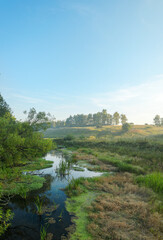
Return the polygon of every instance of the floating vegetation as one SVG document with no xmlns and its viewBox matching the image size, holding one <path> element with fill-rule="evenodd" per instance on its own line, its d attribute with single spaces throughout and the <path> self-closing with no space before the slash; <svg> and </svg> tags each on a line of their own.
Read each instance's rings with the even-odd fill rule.
<svg viewBox="0 0 163 240">
<path fill-rule="evenodd" d="M 37 208 L 37 214 L 40 215 L 44 214 L 45 212 L 46 216 L 51 216 L 52 212 L 56 210 L 59 206 L 60 205 L 57 205 L 53 200 L 53 205 L 49 206 L 43 205 L 44 201 L 44 199 L 40 200 L 42 199 L 38 196 L 37 195 L 35 202 L 35 204 Z"/>
</svg>

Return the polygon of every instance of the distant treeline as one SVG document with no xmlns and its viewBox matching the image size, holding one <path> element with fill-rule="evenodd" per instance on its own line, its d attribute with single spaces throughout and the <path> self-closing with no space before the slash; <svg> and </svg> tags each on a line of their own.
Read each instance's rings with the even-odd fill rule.
<svg viewBox="0 0 163 240">
<path fill-rule="evenodd" d="M 93 114 L 89 113 L 88 115 L 80 114 L 74 115 L 69 117 L 64 121 L 56 121 L 52 123 L 52 127 L 76 127 L 93 126 L 100 127 L 106 125 L 117 125 L 121 123 L 123 124 L 127 122 L 127 118 L 125 114 L 120 114 L 117 112 L 115 112 L 112 116 L 109 112 L 108 114 L 106 109 L 103 109 L 102 112 L 98 112 Z"/>
</svg>

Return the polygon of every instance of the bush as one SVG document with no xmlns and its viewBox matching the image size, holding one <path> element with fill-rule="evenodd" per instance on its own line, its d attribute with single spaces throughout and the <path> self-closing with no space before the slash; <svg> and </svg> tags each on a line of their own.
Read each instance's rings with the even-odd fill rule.
<svg viewBox="0 0 163 240">
<path fill-rule="evenodd" d="M 131 124 L 127 123 L 124 123 L 122 126 L 122 131 L 124 132 L 128 132 L 131 128 Z"/>
</svg>

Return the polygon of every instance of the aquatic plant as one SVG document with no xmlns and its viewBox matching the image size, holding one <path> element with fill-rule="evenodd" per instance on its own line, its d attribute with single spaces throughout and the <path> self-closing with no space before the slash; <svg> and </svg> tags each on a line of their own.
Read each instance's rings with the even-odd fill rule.
<svg viewBox="0 0 163 240">
<path fill-rule="evenodd" d="M 9 208 L 6 212 L 0 207 L 0 236 L 4 233 L 11 224 L 10 222 L 13 218 L 14 215 Z"/>
<path fill-rule="evenodd" d="M 60 221 L 61 221 L 63 213 L 63 209 L 62 208 L 60 215 L 58 216 L 59 220 Z"/>
<path fill-rule="evenodd" d="M 43 210 L 43 199 L 41 200 L 39 196 L 37 196 L 35 202 L 35 204 L 37 208 L 37 212 L 40 216 L 42 214 Z"/>
<path fill-rule="evenodd" d="M 46 240 L 47 238 L 47 227 L 45 227 L 41 225 L 40 232 L 40 236 L 41 240 Z"/>
</svg>

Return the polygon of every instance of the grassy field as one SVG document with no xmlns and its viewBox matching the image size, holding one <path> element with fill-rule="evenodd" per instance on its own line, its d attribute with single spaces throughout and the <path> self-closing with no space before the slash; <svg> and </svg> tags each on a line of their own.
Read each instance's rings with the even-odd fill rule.
<svg viewBox="0 0 163 240">
<path fill-rule="evenodd" d="M 75 127 L 53 128 L 47 129 L 43 136 L 46 138 L 62 138 L 68 136 L 66 135 L 70 135 L 76 138 L 84 138 L 97 139 L 101 138 L 105 139 L 109 139 L 130 138 L 150 138 L 155 140 L 156 141 L 163 142 L 163 127 L 159 127 L 150 125 L 132 125 L 132 128 L 128 131 L 130 132 L 122 132 L 122 126 L 105 126 L 100 128 L 92 127 Z"/>
<path fill-rule="evenodd" d="M 72 180 L 66 190 L 69 197 L 66 202 L 67 210 L 74 213 L 76 217 L 74 220 L 76 227 L 70 235 L 70 240 L 77 239 L 83 240 L 88 239 L 92 240 L 96 239 L 101 240 L 109 239 L 114 240 L 127 240 L 131 239 L 140 240 L 159 240 L 163 239 L 163 133 L 163 128 L 152 126 L 135 126 L 127 133 L 122 133 L 120 127 L 115 126 L 113 127 L 106 127 L 102 129 L 90 129 L 91 133 L 87 131 L 87 137 L 81 139 L 79 134 L 80 130 L 77 129 L 79 138 L 76 134 L 74 139 L 69 140 L 65 138 L 53 139 L 58 144 L 67 147 L 73 151 L 73 158 L 80 164 L 86 164 L 89 170 L 104 172 L 106 175 L 95 178 L 81 178 L 76 180 Z M 107 132 L 111 132 L 107 135 L 101 134 L 101 137 L 93 136 L 93 132 L 97 134 Z M 74 132 L 69 129 L 71 136 Z"/>
</svg>

